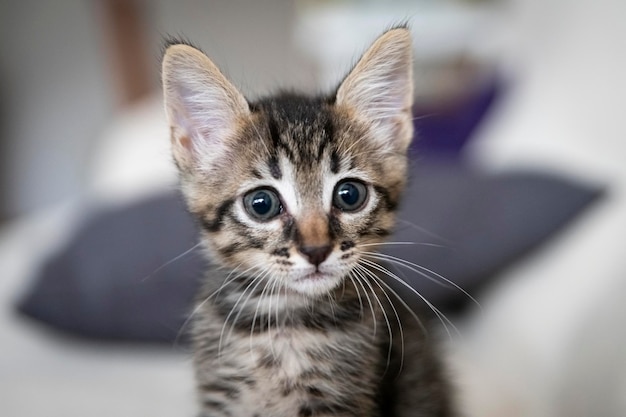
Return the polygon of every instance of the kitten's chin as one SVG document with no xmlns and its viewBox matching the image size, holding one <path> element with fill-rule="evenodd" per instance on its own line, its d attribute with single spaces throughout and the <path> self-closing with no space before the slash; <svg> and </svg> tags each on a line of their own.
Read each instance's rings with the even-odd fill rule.
<svg viewBox="0 0 626 417">
<path fill-rule="evenodd" d="M 295 279 L 290 283 L 289 288 L 298 293 L 307 296 L 318 296 L 326 294 L 338 287 L 341 282 L 341 278 L 331 274 L 316 271 L 302 276 Z"/>
</svg>

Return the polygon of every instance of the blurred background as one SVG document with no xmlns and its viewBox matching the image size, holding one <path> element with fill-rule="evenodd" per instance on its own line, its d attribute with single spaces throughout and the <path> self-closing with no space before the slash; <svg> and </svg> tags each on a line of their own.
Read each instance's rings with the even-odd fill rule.
<svg viewBox="0 0 626 417">
<path fill-rule="evenodd" d="M 175 196 L 176 178 L 169 156 L 168 135 L 160 97 L 160 60 L 165 37 L 180 37 L 200 46 L 250 99 L 283 87 L 306 92 L 330 91 L 372 40 L 392 24 L 408 21 L 414 38 L 416 96 L 414 112 L 417 137 L 410 154 L 417 167 L 398 227 L 403 239 L 443 245 L 450 250 L 421 249 L 399 254 L 458 283 L 480 301 L 482 309 L 469 306 L 464 294 L 424 283 L 414 283 L 451 317 L 461 336 L 446 338 L 446 351 L 467 416 L 626 416 L 626 259 L 621 239 L 626 231 L 626 79 L 626 3 L 621 0 L 397 0 L 339 1 L 271 0 L 256 2 L 237 0 L 109 0 L 41 2 L 0 0 L 0 341 L 0 414 L 9 416 L 138 415 L 193 415 L 193 381 L 182 329 L 203 261 L 195 251 L 194 227 Z"/>
</svg>

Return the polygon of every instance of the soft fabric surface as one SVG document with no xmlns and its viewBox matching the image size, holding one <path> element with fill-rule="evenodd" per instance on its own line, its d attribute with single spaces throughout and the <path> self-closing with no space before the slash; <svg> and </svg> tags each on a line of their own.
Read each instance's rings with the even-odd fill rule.
<svg viewBox="0 0 626 417">
<path fill-rule="evenodd" d="M 529 171 L 505 172 L 489 175 L 472 172 L 456 164 L 430 164 L 414 170 L 408 194 L 401 210 L 393 241 L 416 243 L 412 245 L 395 245 L 385 248 L 384 252 L 417 264 L 434 272 L 425 272 L 432 280 L 404 268 L 394 271 L 407 278 L 408 282 L 430 301 L 444 310 L 457 310 L 471 302 L 470 298 L 457 288 L 444 282 L 437 275 L 444 277 L 471 294 L 478 296 L 481 289 L 499 272 L 537 247 L 578 215 L 586 207 L 601 195 L 601 190 L 586 187 L 555 176 Z"/>
<path fill-rule="evenodd" d="M 178 194 L 165 194 L 121 209 L 96 214 L 82 226 L 67 247 L 63 248 L 43 266 L 35 285 L 18 306 L 22 313 L 55 327 L 77 335 L 101 339 L 170 342 L 176 338 L 189 312 L 193 296 L 207 265 L 198 249 L 188 252 L 197 242 L 196 225 L 186 212 Z M 475 296 L 494 274 L 536 247 L 572 219 L 601 194 L 598 190 L 586 188 L 561 179 L 536 173 L 510 173 L 487 176 L 472 172 L 456 164 L 428 164 L 412 169 L 412 178 L 399 217 L 397 232 L 390 241 L 415 243 L 384 246 L 385 252 L 422 266 L 436 273 L 425 272 L 432 280 L 407 269 L 390 265 L 390 270 L 402 277 L 434 305 L 444 310 L 461 307 L 469 302 L 468 295 L 440 281 L 435 273 L 452 281 Z M 402 286 L 394 285 L 411 304 L 419 304 L 419 299 Z"/>
<path fill-rule="evenodd" d="M 21 311 L 44 322 L 77 335 L 105 339 L 170 342 L 174 337 L 187 313 L 198 281 L 207 262 L 195 251 L 174 261 L 177 256 L 194 246 L 197 242 L 195 225 L 185 210 L 184 205 L 176 194 L 164 194 L 121 209 L 96 214 L 82 226 L 68 245 L 44 265 L 32 290 L 19 306 Z"/>
</svg>

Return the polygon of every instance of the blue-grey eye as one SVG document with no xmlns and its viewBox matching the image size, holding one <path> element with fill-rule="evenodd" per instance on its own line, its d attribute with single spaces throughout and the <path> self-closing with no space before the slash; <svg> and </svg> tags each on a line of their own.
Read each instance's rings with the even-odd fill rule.
<svg viewBox="0 0 626 417">
<path fill-rule="evenodd" d="M 367 194 L 367 189 L 366 185 L 359 181 L 353 180 L 346 180 L 337 184 L 334 191 L 333 200 L 333 205 L 343 211 L 349 212 L 350 211 L 355 211 L 361 208 L 366 200 Z"/>
<path fill-rule="evenodd" d="M 244 197 L 244 206 L 247 212 L 253 217 L 259 220 L 268 220 L 279 214 L 282 210 L 281 202 L 277 194 L 273 190 L 267 189 L 258 189 L 248 193 Z"/>
</svg>

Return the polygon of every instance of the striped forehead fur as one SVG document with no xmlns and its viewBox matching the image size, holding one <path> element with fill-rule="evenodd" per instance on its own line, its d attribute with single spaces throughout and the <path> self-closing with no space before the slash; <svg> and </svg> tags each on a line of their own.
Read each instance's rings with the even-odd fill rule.
<svg viewBox="0 0 626 417">
<path fill-rule="evenodd" d="M 334 141 L 334 118 L 329 104 L 329 100 L 324 98 L 310 98 L 293 93 L 282 93 L 282 94 L 260 100 L 250 105 L 251 111 L 263 114 L 266 123 L 268 136 L 271 148 L 274 152 L 280 152 L 286 155 L 296 164 L 307 163 L 320 160 L 327 148 Z"/>
</svg>

